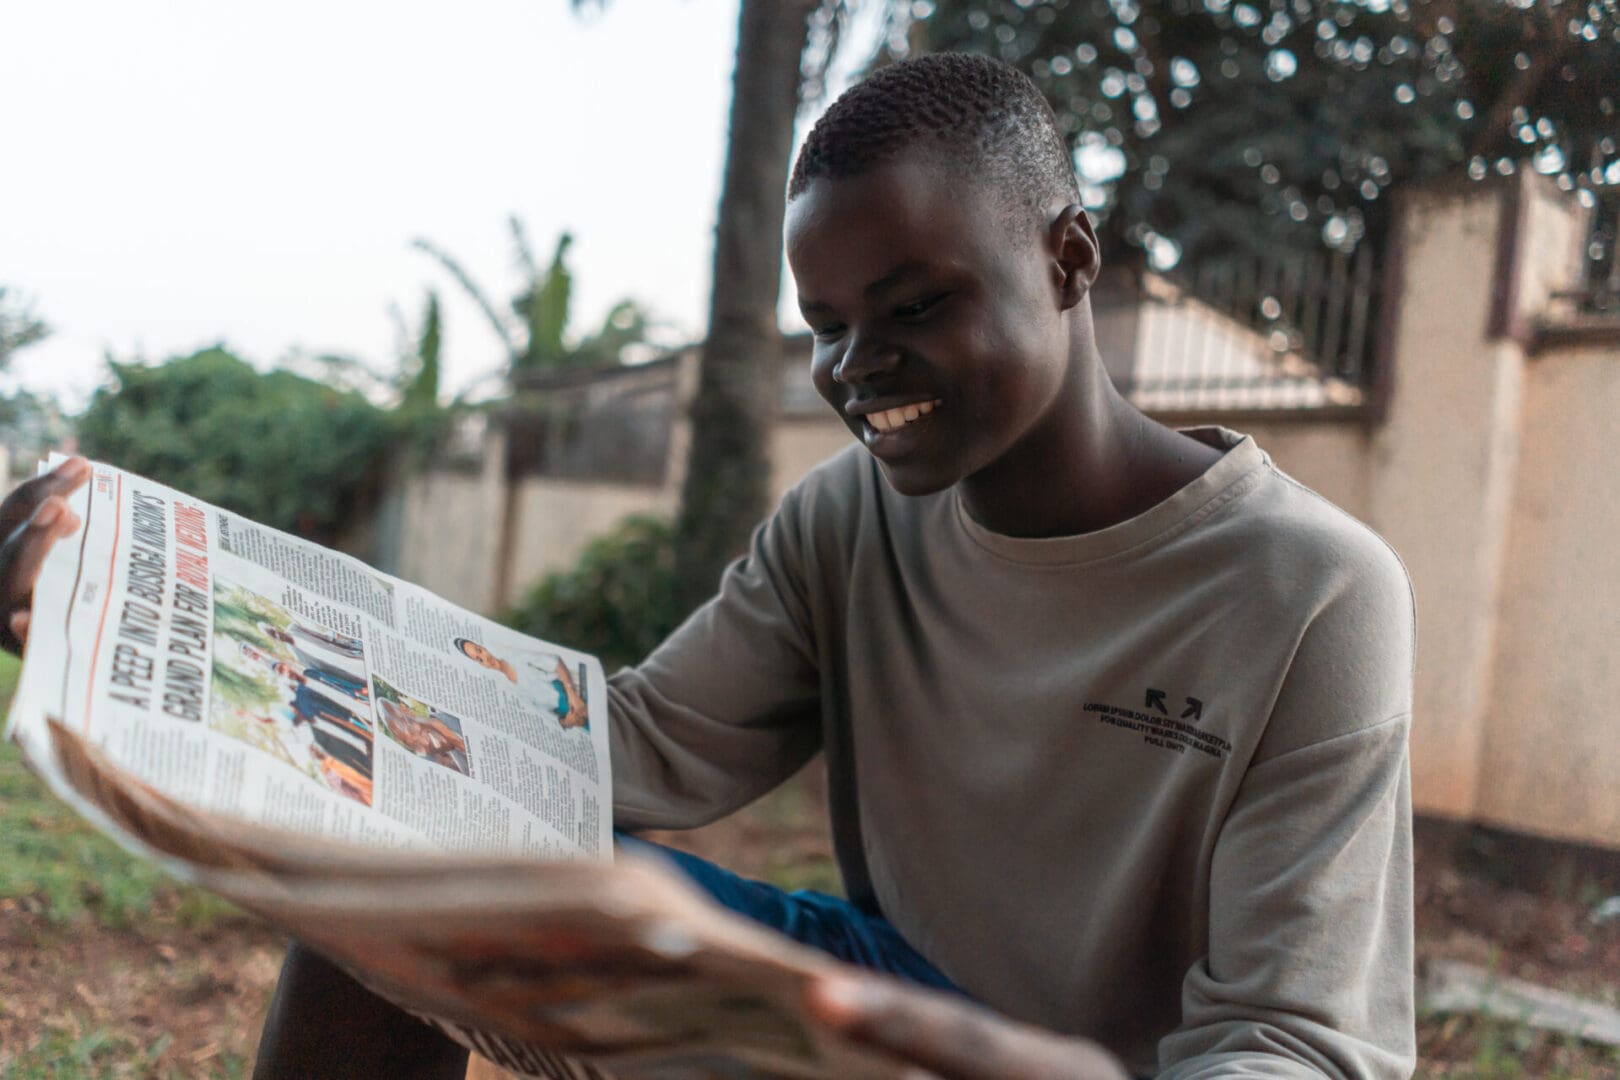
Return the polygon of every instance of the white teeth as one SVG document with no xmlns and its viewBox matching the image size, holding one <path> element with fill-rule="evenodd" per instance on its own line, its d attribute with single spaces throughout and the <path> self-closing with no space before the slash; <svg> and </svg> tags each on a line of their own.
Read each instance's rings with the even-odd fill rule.
<svg viewBox="0 0 1620 1080">
<path fill-rule="evenodd" d="M 938 402 L 922 402 L 868 414 L 866 418 L 873 428 L 882 433 L 888 433 L 931 413 Z"/>
</svg>

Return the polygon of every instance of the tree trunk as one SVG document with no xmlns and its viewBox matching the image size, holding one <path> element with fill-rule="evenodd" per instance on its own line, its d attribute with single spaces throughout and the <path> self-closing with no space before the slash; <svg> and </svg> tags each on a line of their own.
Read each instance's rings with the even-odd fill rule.
<svg viewBox="0 0 1620 1080">
<path fill-rule="evenodd" d="M 683 602 L 689 611 L 713 593 L 725 564 L 745 548 L 751 530 L 767 511 L 769 468 L 766 443 L 776 414 L 781 352 L 777 315 L 787 180 L 800 84 L 800 65 L 816 0 L 741 0 L 727 157 L 717 223 L 710 314 L 699 383 L 691 408 L 692 435 L 677 527 L 676 562 Z"/>
</svg>

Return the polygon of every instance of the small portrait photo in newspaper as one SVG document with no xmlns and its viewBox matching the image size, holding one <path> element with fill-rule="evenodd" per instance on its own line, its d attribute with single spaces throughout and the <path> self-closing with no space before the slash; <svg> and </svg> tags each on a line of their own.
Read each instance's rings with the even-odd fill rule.
<svg viewBox="0 0 1620 1080">
<path fill-rule="evenodd" d="M 554 717 L 563 730 L 589 731 L 590 725 L 589 711 L 583 687 L 588 686 L 583 663 L 577 675 L 557 653 L 516 647 L 504 647 L 497 650 L 464 637 L 453 638 L 454 650 L 468 660 L 507 680 L 522 701 Z"/>
</svg>

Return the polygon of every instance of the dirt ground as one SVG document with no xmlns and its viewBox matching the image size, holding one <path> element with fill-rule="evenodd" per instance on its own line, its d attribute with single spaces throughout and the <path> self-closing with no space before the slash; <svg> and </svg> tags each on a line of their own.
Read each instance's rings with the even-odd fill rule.
<svg viewBox="0 0 1620 1080">
<path fill-rule="evenodd" d="M 90 916 L 56 922 L 30 897 L 0 899 L 0 1065 L 8 1077 L 245 1077 L 280 961 L 279 935 L 242 916 L 215 916 L 188 926 L 183 896 L 165 894 L 145 918 L 119 930 L 100 926 Z M 1420 959 L 1457 958 L 1620 1006 L 1620 919 L 1596 926 L 1588 915 L 1601 898 L 1620 893 L 1620 859 L 1527 848 L 1515 840 L 1424 822 L 1419 826 L 1417 917 Z M 727 822 L 676 839 L 683 845 L 747 873 L 791 886 L 836 887 L 836 876 L 821 821 L 819 784 L 813 774 Z M 1482 1024 L 1464 1018 L 1425 1017 L 1420 1030 L 1424 1078 L 1548 1076 L 1570 1080 L 1620 1076 L 1620 1061 L 1610 1053 L 1510 1026 Z"/>
</svg>

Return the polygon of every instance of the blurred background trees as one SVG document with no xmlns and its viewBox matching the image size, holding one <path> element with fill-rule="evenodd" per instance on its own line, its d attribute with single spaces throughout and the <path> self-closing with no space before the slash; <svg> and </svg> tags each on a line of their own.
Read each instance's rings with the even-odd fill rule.
<svg viewBox="0 0 1620 1080">
<path fill-rule="evenodd" d="M 514 215 L 508 219 L 516 265 L 522 277 L 517 291 L 503 309 L 486 292 L 456 258 L 430 240 L 418 238 L 412 246 L 429 255 L 457 282 L 483 313 L 507 356 L 506 375 L 509 386 L 520 387 L 526 377 L 577 367 L 601 366 L 623 362 L 626 349 L 647 342 L 652 322 L 647 312 L 633 300 L 622 300 L 613 307 L 598 328 L 578 338 L 570 335 L 572 276 L 564 260 L 574 238 L 566 232 L 559 236 L 550 260 L 543 269 L 537 260 L 521 220 Z M 436 303 L 430 305 L 436 326 Z"/>
<path fill-rule="evenodd" d="M 31 304 L 19 295 L 14 288 L 0 286 L 0 372 L 5 370 L 16 352 L 40 341 L 49 335 L 50 329 L 46 323 L 36 315 Z"/>
<path fill-rule="evenodd" d="M 929 0 L 916 5 L 910 51 L 969 50 L 999 57 L 1020 67 L 1043 89 L 1073 145 L 1089 206 L 1103 221 L 1105 249 L 1116 258 L 1132 250 L 1158 269 L 1239 251 L 1264 253 L 1325 247 L 1346 252 L 1387 229 L 1391 188 L 1446 176 L 1482 178 L 1527 167 L 1555 177 L 1566 191 L 1620 182 L 1615 113 L 1620 55 L 1620 19 L 1613 4 L 1471 0 Z"/>
<path fill-rule="evenodd" d="M 286 370 L 261 371 L 217 346 L 154 366 L 108 361 L 113 382 L 97 391 L 77 427 L 82 451 L 278 528 L 329 544 L 370 506 L 382 469 L 401 432 L 397 415 L 376 405 L 357 392 L 340 390 Z"/>
<path fill-rule="evenodd" d="M 714 249 L 711 297 L 698 389 L 691 407 L 692 432 L 675 535 L 675 567 L 683 608 L 690 611 L 713 594 L 725 565 L 744 550 L 750 533 L 768 510 L 768 435 L 774 417 L 782 353 L 776 309 L 781 287 L 782 233 L 795 120 L 801 104 L 801 72 L 814 13 L 846 7 L 831 0 L 741 0 L 729 130 Z M 840 25 L 823 17 L 824 28 Z"/>
</svg>

